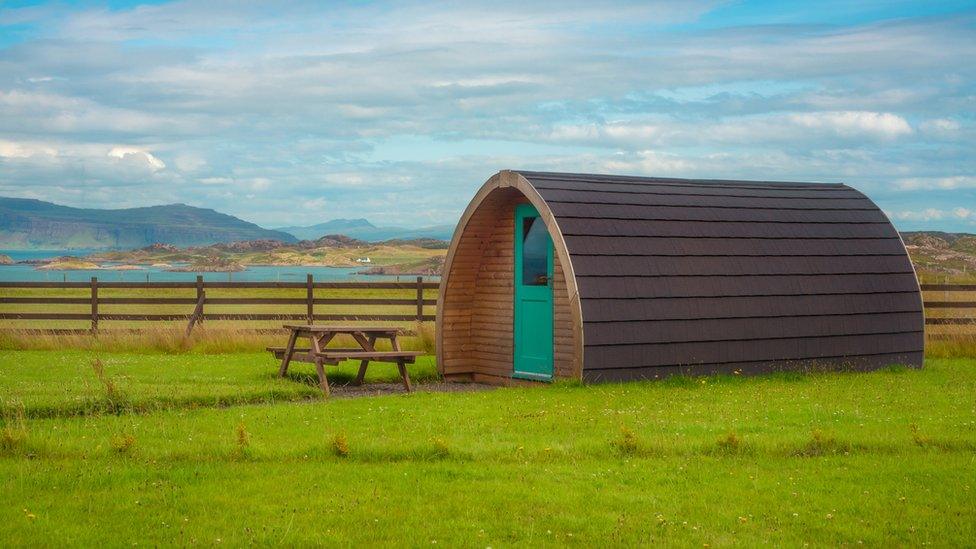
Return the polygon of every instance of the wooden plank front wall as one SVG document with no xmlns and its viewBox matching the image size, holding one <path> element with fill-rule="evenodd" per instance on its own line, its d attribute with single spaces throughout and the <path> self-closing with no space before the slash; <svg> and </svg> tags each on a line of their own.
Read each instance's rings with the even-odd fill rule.
<svg viewBox="0 0 976 549">
<path fill-rule="evenodd" d="M 457 248 L 448 278 L 446 294 L 440 310 L 444 320 L 442 324 L 443 372 L 446 377 L 496 383 L 511 383 L 513 370 L 514 210 L 516 205 L 528 201 L 517 190 L 499 189 L 490 194 L 469 220 Z M 579 372 L 573 362 L 574 339 L 566 281 L 557 257 L 554 267 L 554 373 L 556 377 L 579 377 Z"/>
</svg>

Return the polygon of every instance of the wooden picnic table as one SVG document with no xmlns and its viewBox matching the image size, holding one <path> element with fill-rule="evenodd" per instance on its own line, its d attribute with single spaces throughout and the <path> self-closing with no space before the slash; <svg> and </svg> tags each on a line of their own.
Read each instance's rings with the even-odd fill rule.
<svg viewBox="0 0 976 549">
<path fill-rule="evenodd" d="M 336 365 L 342 360 L 360 359 L 359 372 L 353 384 L 361 385 L 370 361 L 392 362 L 396 363 L 406 391 L 411 392 L 411 385 L 406 364 L 415 362 L 415 358 L 423 353 L 400 350 L 397 338 L 402 332 L 401 328 L 385 326 L 292 325 L 282 326 L 291 332 L 286 347 L 269 347 L 268 350 L 281 360 L 279 376 L 285 378 L 290 361 L 296 360 L 315 364 L 320 388 L 327 397 L 330 391 L 324 368 L 325 364 Z M 326 345 L 339 335 L 349 335 L 359 344 L 358 348 L 327 348 Z M 375 344 L 378 339 L 389 339 L 393 351 L 376 351 Z M 295 348 L 298 338 L 307 338 L 310 343 L 310 348 Z"/>
</svg>

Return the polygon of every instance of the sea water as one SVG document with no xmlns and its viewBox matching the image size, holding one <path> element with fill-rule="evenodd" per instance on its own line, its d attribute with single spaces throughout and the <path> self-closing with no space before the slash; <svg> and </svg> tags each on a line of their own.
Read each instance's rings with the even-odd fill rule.
<svg viewBox="0 0 976 549">
<path fill-rule="evenodd" d="M 414 282 L 417 276 L 407 275 L 364 275 L 356 273 L 366 267 L 273 266 L 248 266 L 244 271 L 227 273 L 169 272 L 162 268 L 143 265 L 140 270 L 114 270 L 108 269 L 57 271 L 36 269 L 35 265 L 16 264 L 12 265 L 0 265 L 0 281 L 7 282 L 15 281 L 86 282 L 94 277 L 107 282 L 169 282 L 194 281 L 198 275 L 202 275 L 205 281 L 221 282 L 228 281 L 253 282 L 305 282 L 307 274 L 312 274 L 315 281 L 324 282 L 358 281 L 363 282 L 397 281 Z M 8 251 L 0 250 L 0 254 L 8 255 L 15 261 L 48 259 L 68 255 L 82 257 L 95 252 L 95 250 L 12 250 Z M 440 279 L 436 276 L 424 276 L 425 281 L 434 282 Z M 101 262 L 102 265 L 114 265 L 109 262 Z M 175 268 L 181 264 L 172 264 Z"/>
</svg>

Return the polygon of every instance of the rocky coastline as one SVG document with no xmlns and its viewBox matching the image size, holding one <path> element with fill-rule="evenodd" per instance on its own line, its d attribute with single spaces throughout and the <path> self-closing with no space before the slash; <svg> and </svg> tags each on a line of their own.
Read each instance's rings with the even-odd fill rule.
<svg viewBox="0 0 976 549">
<path fill-rule="evenodd" d="M 38 270 L 62 271 L 79 270 L 139 270 L 151 268 L 172 272 L 192 272 L 207 273 L 244 271 L 250 266 L 309 267 L 363 267 L 357 274 L 376 275 L 440 275 L 446 253 L 447 242 L 430 239 L 398 240 L 372 243 L 340 235 L 327 235 L 315 240 L 290 243 L 267 239 L 216 244 L 208 246 L 181 248 L 167 244 L 157 243 L 140 249 L 120 251 L 100 251 L 84 257 L 66 256 L 42 260 L 27 260 L 17 263 L 33 265 Z"/>
</svg>

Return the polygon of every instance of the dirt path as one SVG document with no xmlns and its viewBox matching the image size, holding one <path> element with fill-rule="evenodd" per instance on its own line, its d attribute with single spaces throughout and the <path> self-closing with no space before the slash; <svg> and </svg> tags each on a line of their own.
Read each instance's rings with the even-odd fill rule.
<svg viewBox="0 0 976 549">
<path fill-rule="evenodd" d="M 406 394 L 402 383 L 366 383 L 360 386 L 337 384 L 331 385 L 331 398 L 350 398 L 396 394 Z M 492 385 L 477 383 L 437 382 L 429 383 L 413 383 L 413 392 L 468 392 L 488 390 L 498 388 Z"/>
</svg>

